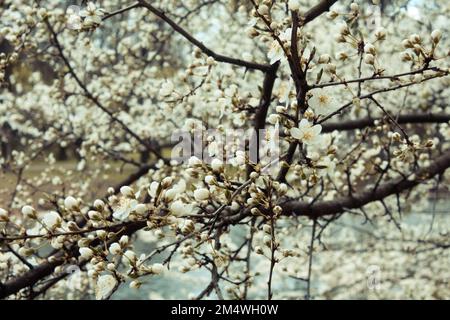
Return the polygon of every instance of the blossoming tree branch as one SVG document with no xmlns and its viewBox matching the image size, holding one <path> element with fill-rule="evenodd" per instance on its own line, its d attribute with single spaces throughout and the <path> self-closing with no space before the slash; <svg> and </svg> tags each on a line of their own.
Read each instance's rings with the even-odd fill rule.
<svg viewBox="0 0 450 320">
<path fill-rule="evenodd" d="M 106 299 L 118 297 L 128 287 L 154 299 L 164 298 L 269 299 L 360 298 L 450 298 L 450 219 L 438 213 L 439 199 L 448 198 L 450 155 L 449 70 L 450 38 L 443 30 L 448 29 L 450 6 L 444 2 L 315 0 L 65 1 L 48 0 L 22 1 L 0 1 L 0 156 L 0 297 L 4 299 L 89 298 Z M 176 285 L 176 292 L 157 292 L 155 280 Z M 374 287 L 372 269 L 382 274 Z"/>
</svg>

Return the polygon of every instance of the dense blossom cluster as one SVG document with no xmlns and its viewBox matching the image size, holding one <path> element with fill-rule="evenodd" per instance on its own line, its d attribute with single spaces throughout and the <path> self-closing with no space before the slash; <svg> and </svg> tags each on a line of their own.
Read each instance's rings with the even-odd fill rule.
<svg viewBox="0 0 450 320">
<path fill-rule="evenodd" d="M 0 180 L 0 235 L 0 298 L 115 298 L 125 286 L 142 291 L 151 298 L 301 298 L 450 298 L 450 220 L 438 212 L 440 195 L 448 195 L 450 156 L 450 39 L 445 32 L 449 22 L 450 6 L 442 2 L 412 4 L 406 0 L 386 1 L 252 0 L 248 1 L 220 0 L 93 1 L 69 7 L 63 0 L 21 1 L 5 0 L 0 11 Z M 208 133 L 210 128 L 231 135 L 241 129 L 267 130 L 263 139 L 271 146 L 276 143 L 280 150 L 277 163 L 250 158 L 239 146 L 239 133 L 227 145 Z M 187 133 L 202 132 L 202 149 L 213 160 L 207 162 L 196 154 L 180 161 L 172 134 L 178 130 Z M 180 289 L 166 294 L 146 288 L 146 283 L 158 280 L 173 284 Z M 367 271 L 374 265 L 381 271 L 380 286 L 371 287 Z M 199 287 L 182 286 L 195 276 Z M 410 10 L 414 5 L 418 12 L 428 12 L 418 19 Z M 77 161 L 60 161 L 61 151 Z M 223 151 L 232 156 L 228 159 L 220 158 Z"/>
</svg>

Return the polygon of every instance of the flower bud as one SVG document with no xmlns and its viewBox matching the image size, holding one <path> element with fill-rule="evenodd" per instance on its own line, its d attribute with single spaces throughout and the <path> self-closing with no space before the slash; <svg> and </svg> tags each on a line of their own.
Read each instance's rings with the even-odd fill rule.
<svg viewBox="0 0 450 320">
<path fill-rule="evenodd" d="M 188 163 L 188 164 L 190 167 L 202 165 L 202 161 L 198 158 L 194 156 L 193 156 L 189 158 Z"/>
<path fill-rule="evenodd" d="M 163 83 L 159 92 L 160 95 L 164 97 L 170 96 L 173 92 L 175 88 L 173 83 L 171 81 L 167 81 Z"/>
<path fill-rule="evenodd" d="M 215 171 L 221 171 L 223 167 L 223 162 L 220 160 L 216 158 L 212 160 L 211 165 L 212 169 Z"/>
<path fill-rule="evenodd" d="M 53 212 L 53 211 L 45 214 L 42 220 L 42 223 L 48 228 L 53 230 L 61 226 L 62 219 L 61 218 L 57 212 Z"/>
<path fill-rule="evenodd" d="M 128 250 L 124 253 L 124 257 L 128 258 L 131 262 L 135 262 L 137 259 L 135 252 L 131 250 Z"/>
<path fill-rule="evenodd" d="M 282 113 L 286 112 L 286 107 L 281 105 L 278 105 L 276 108 L 276 112 L 278 113 Z"/>
<path fill-rule="evenodd" d="M 412 81 L 416 83 L 418 83 L 422 82 L 423 79 L 423 75 L 419 73 L 418 73 L 413 76 L 413 80 Z"/>
<path fill-rule="evenodd" d="M 114 255 L 116 255 L 120 254 L 122 250 L 120 245 L 118 244 L 120 243 L 114 242 L 116 243 L 112 243 L 109 248 L 109 252 Z"/>
<path fill-rule="evenodd" d="M 83 238 L 77 241 L 78 248 L 79 247 L 88 247 L 90 243 L 90 240 L 86 238 Z"/>
<path fill-rule="evenodd" d="M 433 140 L 428 140 L 425 145 L 426 148 L 431 148 L 435 145 L 434 144 Z"/>
<path fill-rule="evenodd" d="M 91 220 L 98 221 L 102 219 L 102 218 L 101 214 L 97 211 L 91 210 L 88 212 L 88 216 Z"/>
<path fill-rule="evenodd" d="M 288 2 L 288 6 L 290 10 L 294 11 L 298 11 L 300 8 L 300 1 L 298 0 L 289 0 Z"/>
<path fill-rule="evenodd" d="M 412 44 L 417 44 L 421 43 L 421 38 L 418 34 L 414 34 L 410 36 L 409 39 Z"/>
<path fill-rule="evenodd" d="M 376 50 L 374 45 L 370 43 L 369 43 L 365 45 L 364 50 L 365 53 L 371 54 L 375 56 L 376 54 Z"/>
<path fill-rule="evenodd" d="M 340 15 L 339 14 L 339 13 L 333 10 L 329 11 L 327 14 L 327 18 L 331 19 L 329 20 L 333 20 Z"/>
<path fill-rule="evenodd" d="M 276 206 L 273 208 L 273 212 L 277 215 L 280 215 L 282 212 L 282 208 L 280 206 Z"/>
<path fill-rule="evenodd" d="M 155 274 L 161 274 L 164 270 L 164 266 L 162 264 L 158 263 L 151 265 L 151 272 Z"/>
<path fill-rule="evenodd" d="M 395 141 L 399 142 L 401 140 L 401 136 L 398 132 L 394 132 L 392 135 L 392 139 Z"/>
<path fill-rule="evenodd" d="M 102 200 L 98 199 L 97 198 L 94 202 L 93 206 L 98 210 L 100 211 L 103 210 L 103 209 L 105 205 L 105 204 Z"/>
<path fill-rule="evenodd" d="M 371 65 L 373 65 L 375 63 L 375 59 L 373 55 L 371 54 L 366 54 L 364 60 L 365 63 Z"/>
<path fill-rule="evenodd" d="M 28 206 L 24 206 L 21 211 L 23 215 L 27 217 L 27 218 L 34 219 L 37 217 L 35 209 L 33 207 L 26 205 Z"/>
<path fill-rule="evenodd" d="M 330 62 L 331 60 L 331 59 L 330 55 L 326 54 L 322 54 L 324 55 L 321 55 L 318 61 L 318 63 L 322 64 L 326 64 Z"/>
<path fill-rule="evenodd" d="M 79 248 L 80 257 L 81 257 L 86 260 L 89 260 L 94 254 L 93 250 L 89 248 L 85 247 L 81 247 L 83 248 Z"/>
<path fill-rule="evenodd" d="M 194 191 L 194 196 L 195 200 L 200 201 L 207 200 L 209 198 L 210 194 L 209 190 L 205 188 L 199 188 Z"/>
<path fill-rule="evenodd" d="M 328 63 L 325 68 L 326 70 L 327 71 L 332 74 L 335 74 L 336 72 L 336 65 L 331 63 Z"/>
<path fill-rule="evenodd" d="M 79 204 L 77 200 L 74 197 L 70 196 L 66 198 L 65 198 L 64 202 L 64 206 L 69 210 L 74 210 L 78 211 L 79 207 L 78 209 Z"/>
<path fill-rule="evenodd" d="M 250 38 L 254 38 L 258 36 L 259 34 L 259 33 L 255 28 L 251 27 L 247 29 L 247 34 Z"/>
<path fill-rule="evenodd" d="M 122 248 L 123 248 L 127 246 L 129 242 L 129 237 L 125 235 L 124 235 L 120 238 L 119 243 Z"/>
<path fill-rule="evenodd" d="M 105 240 L 107 236 L 107 232 L 104 230 L 97 230 L 96 233 L 97 237 L 102 240 Z"/>
<path fill-rule="evenodd" d="M 402 61 L 406 62 L 408 61 L 412 61 L 413 59 L 413 58 L 409 52 L 403 52 L 402 51 L 401 56 Z"/>
<path fill-rule="evenodd" d="M 356 12 L 360 11 L 359 10 L 359 5 L 357 3 L 353 2 L 354 3 L 351 3 L 350 7 L 351 11 Z"/>
<path fill-rule="evenodd" d="M 348 59 L 349 57 L 347 53 L 345 52 L 339 52 L 337 55 L 337 59 L 341 61 L 344 61 Z"/>
<path fill-rule="evenodd" d="M 147 211 L 147 206 L 144 204 L 138 204 L 134 209 L 134 210 L 137 214 L 144 215 Z"/>
<path fill-rule="evenodd" d="M 263 239 L 263 243 L 268 247 L 271 247 L 272 240 L 271 236 L 267 235 L 265 235 Z"/>
<path fill-rule="evenodd" d="M 0 220 L 1 222 L 5 222 L 9 221 L 9 219 L 8 212 L 5 210 L 1 208 L 0 209 Z"/>
<path fill-rule="evenodd" d="M 215 63 L 215 59 L 212 57 L 208 57 L 206 60 L 206 62 L 208 66 L 213 66 Z"/>
<path fill-rule="evenodd" d="M 275 125 L 279 120 L 280 119 L 279 115 L 275 114 L 271 114 L 268 118 L 268 122 L 271 124 Z"/>
<path fill-rule="evenodd" d="M 382 29 L 380 29 L 375 32 L 375 36 L 377 40 L 382 41 L 380 40 L 385 40 L 386 38 L 386 32 L 385 30 L 381 28 Z"/>
<path fill-rule="evenodd" d="M 162 189 L 163 188 L 165 189 L 171 186 L 173 181 L 174 180 L 170 177 L 165 177 L 161 182 Z"/>
<path fill-rule="evenodd" d="M 259 6 L 257 12 L 261 15 L 267 15 L 269 12 L 269 7 L 267 5 L 263 4 Z"/>
<path fill-rule="evenodd" d="M 439 30 L 434 30 L 431 34 L 431 36 L 433 43 L 438 44 L 442 36 L 442 32 Z"/>
<path fill-rule="evenodd" d="M 279 185 L 278 192 L 281 195 L 287 194 L 286 193 L 288 189 L 288 186 L 284 183 L 282 183 Z"/>
<path fill-rule="evenodd" d="M 140 281 L 134 280 L 131 283 L 130 281 L 130 285 L 129 285 L 131 289 L 139 289 L 142 284 L 143 283 L 138 282 Z"/>
<path fill-rule="evenodd" d="M 414 47 L 413 46 L 413 45 L 409 39 L 404 39 L 402 42 L 402 46 L 406 49 Z"/>
<path fill-rule="evenodd" d="M 217 183 L 217 181 L 215 177 L 211 175 L 207 175 L 204 180 L 205 180 L 205 184 L 206 183 L 209 185 L 213 185 Z"/>
<path fill-rule="evenodd" d="M 181 232 L 184 234 L 189 234 L 195 231 L 195 225 L 193 221 L 191 220 L 187 220 L 183 227 L 181 228 Z"/>
<path fill-rule="evenodd" d="M 120 191 L 123 196 L 130 197 L 130 198 L 134 197 L 134 193 L 132 188 L 128 186 L 122 186 L 120 189 Z"/>
<path fill-rule="evenodd" d="M 68 227 L 69 231 L 75 232 L 80 230 L 76 222 L 72 221 L 69 221 L 67 224 L 67 229 Z"/>
<path fill-rule="evenodd" d="M 19 255 L 24 257 L 28 257 L 34 254 L 35 252 L 36 251 L 32 248 L 28 248 L 22 247 L 18 250 L 18 253 Z"/>
<path fill-rule="evenodd" d="M 348 26 L 345 22 L 343 23 L 339 26 L 339 31 L 341 35 L 341 36 L 345 36 L 350 34 L 350 31 Z"/>
</svg>

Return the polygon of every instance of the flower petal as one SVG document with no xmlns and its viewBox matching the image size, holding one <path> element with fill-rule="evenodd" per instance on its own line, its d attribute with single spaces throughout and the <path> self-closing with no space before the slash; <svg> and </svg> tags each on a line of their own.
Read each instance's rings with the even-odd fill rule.
<svg viewBox="0 0 450 320">
<path fill-rule="evenodd" d="M 290 129 L 290 133 L 293 138 L 300 140 L 303 136 L 303 135 L 302 131 L 298 128 L 295 127 Z"/>
<path fill-rule="evenodd" d="M 311 126 L 308 120 L 304 118 L 300 121 L 299 126 L 300 130 L 303 130 L 309 128 Z"/>
<path fill-rule="evenodd" d="M 314 125 L 311 129 L 314 135 L 318 135 L 320 134 L 322 130 L 322 127 L 319 123 L 318 125 Z"/>
</svg>

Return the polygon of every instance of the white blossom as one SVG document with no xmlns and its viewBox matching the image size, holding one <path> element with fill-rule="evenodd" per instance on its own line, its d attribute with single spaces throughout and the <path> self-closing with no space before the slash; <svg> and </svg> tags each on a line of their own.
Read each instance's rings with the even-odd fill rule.
<svg viewBox="0 0 450 320">
<path fill-rule="evenodd" d="M 83 247 L 79 249 L 79 251 L 80 255 L 83 259 L 88 260 L 93 256 L 94 252 L 93 253 L 92 249 L 85 247 Z"/>
<path fill-rule="evenodd" d="M 271 43 L 269 50 L 267 54 L 268 57 L 270 61 L 270 64 L 274 64 L 276 62 L 280 60 L 284 57 L 284 53 L 283 49 L 278 42 L 279 41 L 273 40 Z"/>
<path fill-rule="evenodd" d="M 34 218 L 36 216 L 36 212 L 34 208 L 28 205 L 26 206 L 24 206 L 21 211 L 23 215 L 29 218 Z"/>
<path fill-rule="evenodd" d="M 174 89 L 174 85 L 171 81 L 167 81 L 163 83 L 159 92 L 161 96 L 169 96 L 173 93 Z"/>
<path fill-rule="evenodd" d="M 296 139 L 299 140 L 307 145 L 313 145 L 321 142 L 320 133 L 322 129 L 321 125 L 314 125 L 306 120 L 307 119 L 302 119 L 299 124 L 299 128 L 295 127 L 290 130 L 291 136 Z"/>
<path fill-rule="evenodd" d="M 103 275 L 99 277 L 98 277 L 95 290 L 95 295 L 97 300 L 100 300 L 108 298 L 118 284 L 117 280 L 114 276 L 107 274 L 109 275 Z"/>
<path fill-rule="evenodd" d="M 317 115 L 326 115 L 333 111 L 334 105 L 334 100 L 332 96 L 324 89 L 318 89 L 313 92 L 313 96 L 308 100 L 308 105 L 314 110 Z"/>
<path fill-rule="evenodd" d="M 127 219 L 131 213 L 135 211 L 138 207 L 139 203 L 137 200 L 128 198 L 124 198 L 120 199 L 119 204 L 114 208 L 113 217 L 116 219 L 123 221 Z"/>
<path fill-rule="evenodd" d="M 73 210 L 77 208 L 78 206 L 78 202 L 74 197 L 70 196 L 66 198 L 65 197 L 64 203 L 65 207 L 70 210 Z"/>
<path fill-rule="evenodd" d="M 199 201 L 206 200 L 209 198 L 210 194 L 209 190 L 205 188 L 199 188 L 194 191 L 194 196 L 195 200 Z"/>
<path fill-rule="evenodd" d="M 288 6 L 290 10 L 295 11 L 299 10 L 300 8 L 300 1 L 298 0 L 289 0 L 288 2 Z"/>
<path fill-rule="evenodd" d="M 102 9 L 96 7 L 96 5 L 92 2 L 88 2 L 87 7 L 84 9 L 80 11 L 79 15 L 84 18 L 83 22 L 83 26 L 88 27 L 96 26 L 101 24 L 104 13 Z"/>
<path fill-rule="evenodd" d="M 117 255 L 121 253 L 122 251 L 122 249 L 119 243 L 115 242 L 111 244 L 109 248 L 109 252 L 113 255 Z"/>
<path fill-rule="evenodd" d="M 42 219 L 42 223 L 48 228 L 50 229 L 54 229 L 60 226 L 62 221 L 62 220 L 60 216 L 57 212 L 51 211 L 45 214 Z"/>
<path fill-rule="evenodd" d="M 131 187 L 127 186 L 122 186 L 120 189 L 121 194 L 127 197 L 133 197 L 134 195 L 133 189 Z"/>
</svg>

